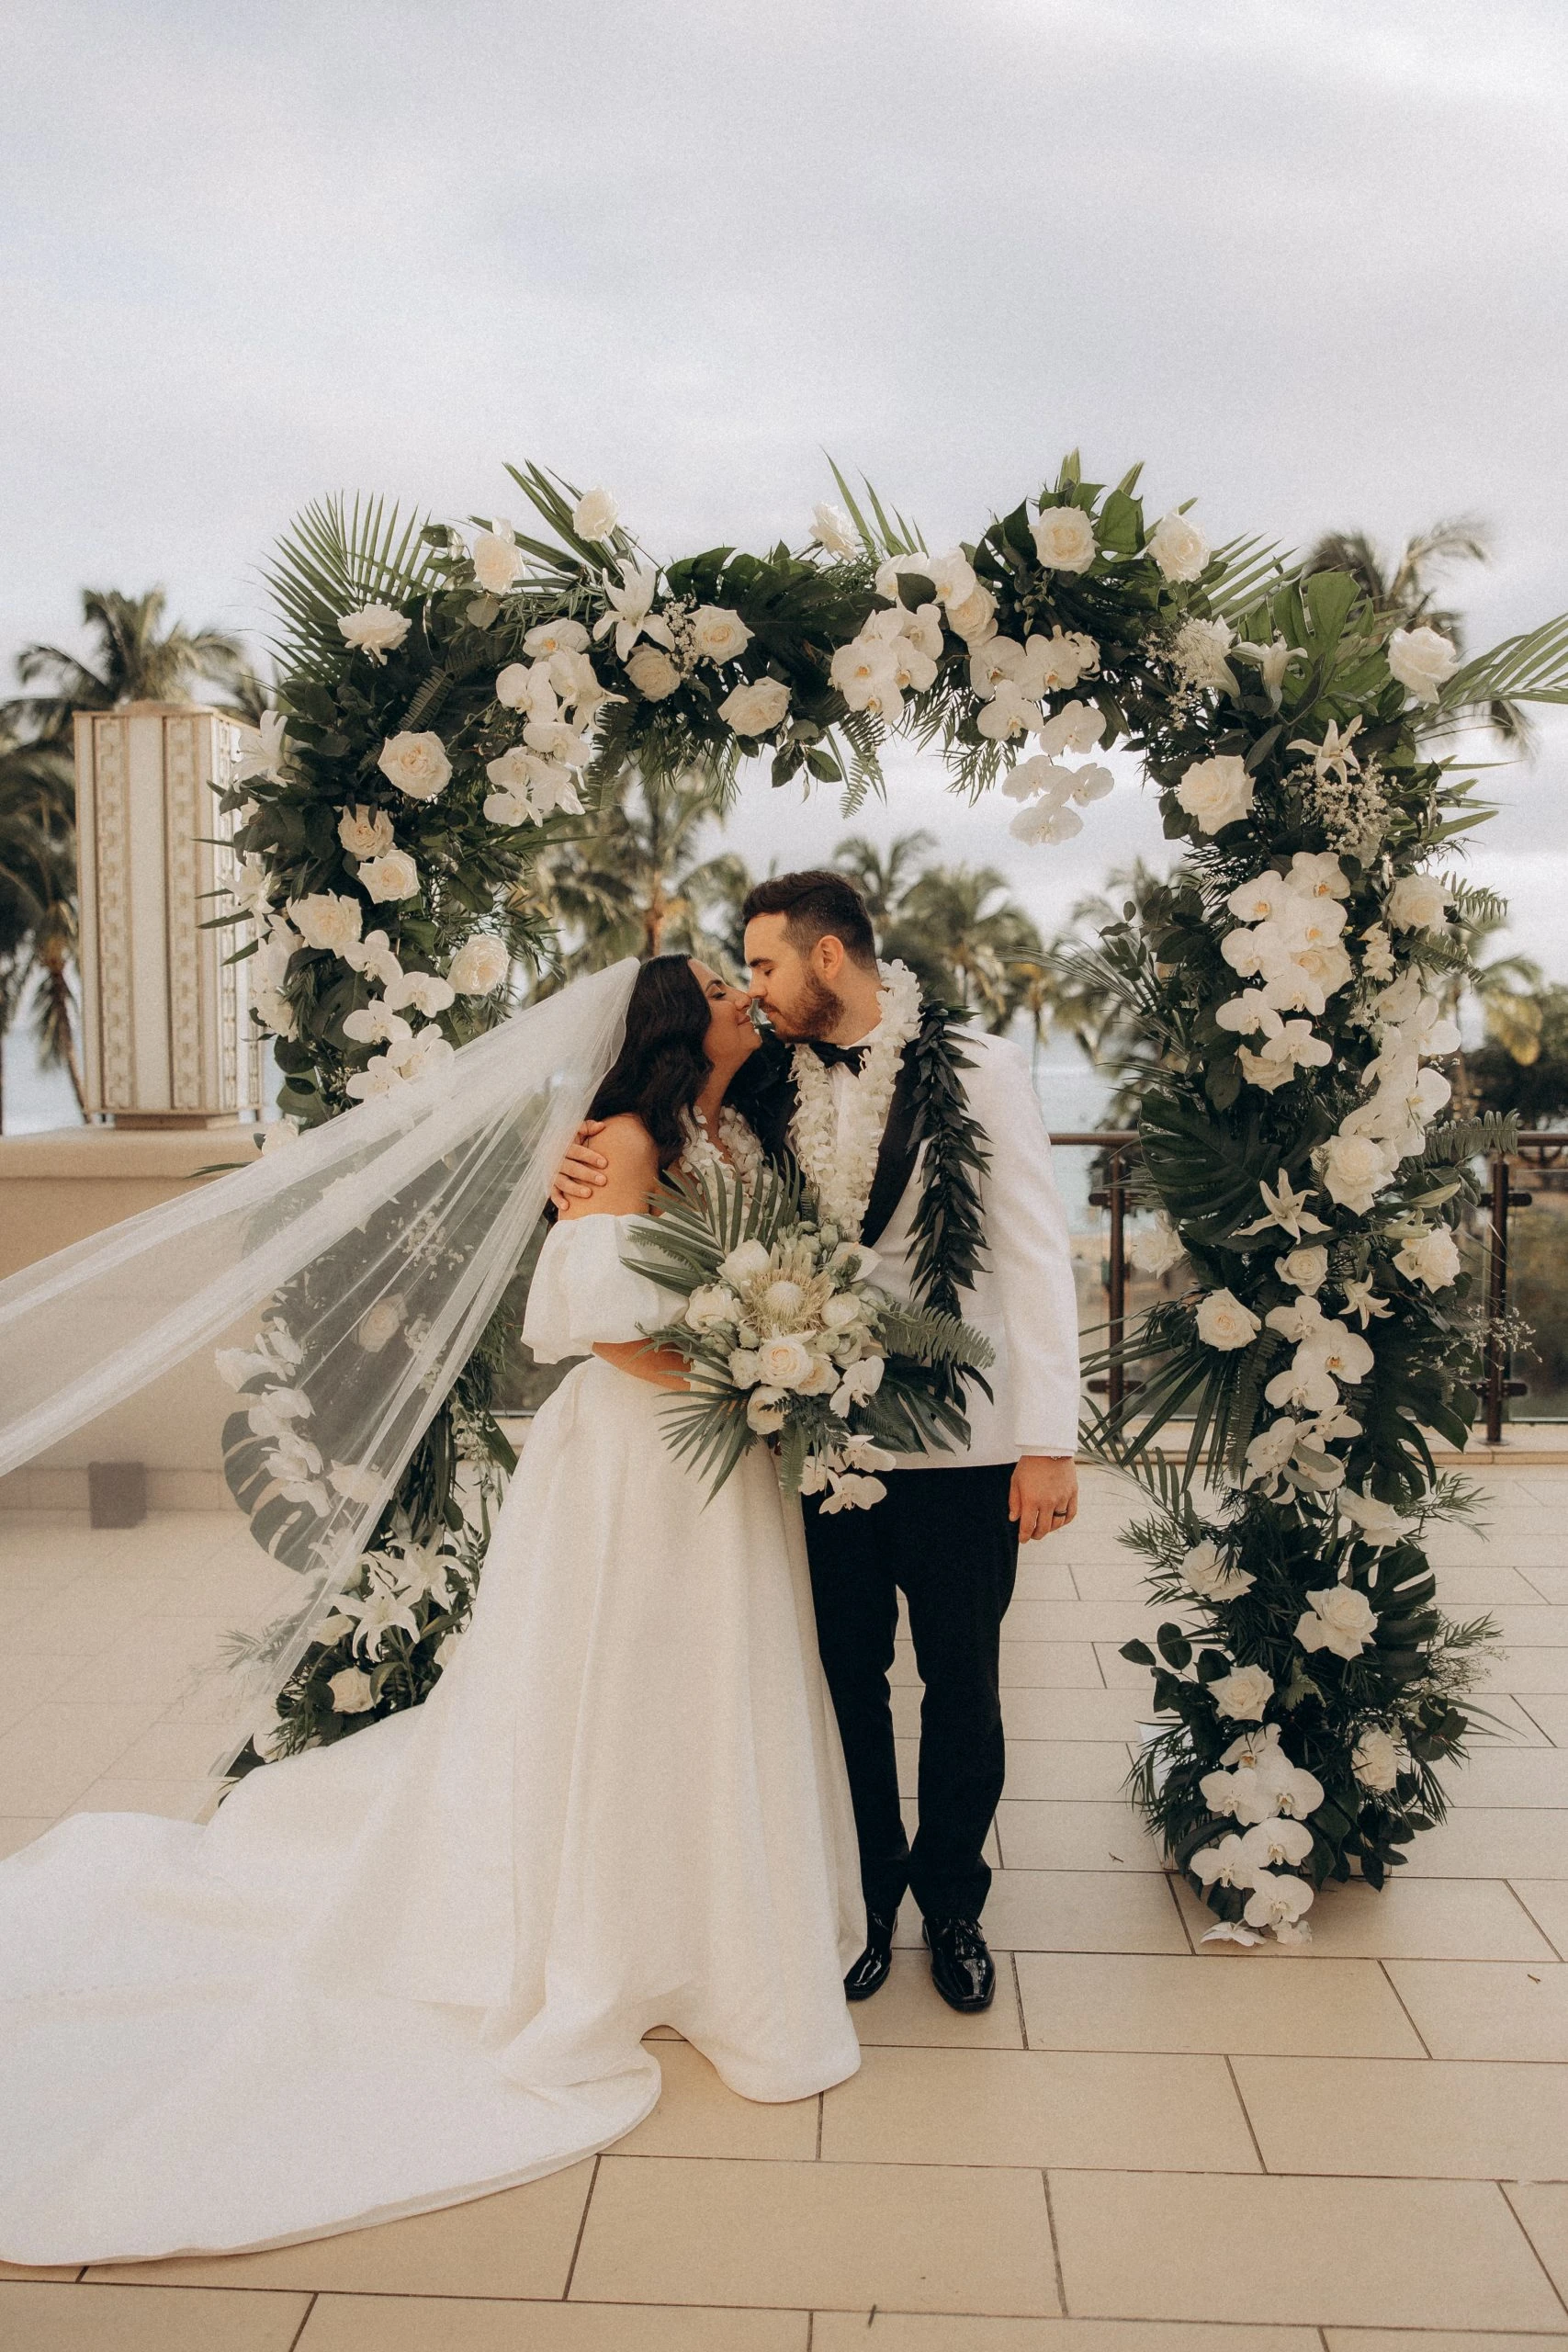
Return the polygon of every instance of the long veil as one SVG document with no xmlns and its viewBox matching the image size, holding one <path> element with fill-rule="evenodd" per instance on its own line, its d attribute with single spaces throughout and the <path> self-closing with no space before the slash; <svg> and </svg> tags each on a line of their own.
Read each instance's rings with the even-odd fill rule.
<svg viewBox="0 0 1568 2352">
<path fill-rule="evenodd" d="M 134 1216 L 0 1282 L 0 1470 L 12 1502 L 84 1501 L 88 1464 L 131 1461 L 144 1467 L 153 1509 L 199 1510 L 199 1574 L 183 1545 L 175 1576 L 157 1576 L 160 1519 L 142 1529 L 133 1558 L 142 1578 L 136 1613 L 115 1619 L 115 1556 L 89 1576 L 73 1574 L 69 1535 L 54 1534 L 29 1605 L 37 1631 L 58 1592 L 67 1645 L 93 1614 L 119 1627 L 120 1695 L 167 1702 L 167 1720 L 186 1724 L 184 1778 L 221 1773 L 299 1661 L 360 1558 L 413 1450 L 487 1326 L 544 1206 L 561 1150 L 618 1049 L 637 965 L 629 959 L 513 1014 L 428 1076 L 409 1080 L 191 1192 Z"/>
</svg>

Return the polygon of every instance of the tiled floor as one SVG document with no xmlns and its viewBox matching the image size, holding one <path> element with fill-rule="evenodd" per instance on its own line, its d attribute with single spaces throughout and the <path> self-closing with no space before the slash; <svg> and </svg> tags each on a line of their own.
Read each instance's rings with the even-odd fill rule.
<svg viewBox="0 0 1568 2352">
<path fill-rule="evenodd" d="M 856 2014 L 866 2052 L 861 2074 L 824 2099 L 765 2109 L 736 2099 L 684 2043 L 660 2039 L 665 2093 L 657 2112 L 609 2154 L 527 2188 L 419 2219 L 263 2256 L 0 2278 L 0 2343 L 10 2352 L 1364 2352 L 1568 2351 L 1568 1469 L 1490 1468 L 1490 1529 L 1438 1537 L 1439 1595 L 1456 1613 L 1495 1612 L 1507 1645 L 1488 1700 L 1503 1728 L 1452 1786 L 1450 1823 L 1417 1844 L 1407 1877 L 1381 1898 L 1358 1885 L 1320 1897 L 1309 1951 L 1201 1947 L 1207 1914 L 1168 1877 L 1119 1792 L 1148 1687 L 1115 1653 L 1145 1623 L 1134 1565 L 1115 1540 L 1127 1492 L 1094 1476 L 1076 1528 L 1025 1555 L 1003 1655 L 1011 1760 L 987 1924 L 1003 1969 L 993 2011 L 960 2019 L 932 1994 L 913 1917 L 904 1918 L 892 1984 Z M 246 1572 L 227 1522 L 186 1513 L 118 1537 L 15 1513 L 0 1517 L 0 1587 L 11 1658 L 0 1702 L 0 1850 L 81 1806 L 192 1810 L 201 1736 L 149 1654 L 148 1618 L 186 1617 L 197 1645 L 213 1579 Z M 912 1781 L 919 1699 L 911 1658 L 901 1651 L 896 1696 L 903 1767 Z"/>
</svg>

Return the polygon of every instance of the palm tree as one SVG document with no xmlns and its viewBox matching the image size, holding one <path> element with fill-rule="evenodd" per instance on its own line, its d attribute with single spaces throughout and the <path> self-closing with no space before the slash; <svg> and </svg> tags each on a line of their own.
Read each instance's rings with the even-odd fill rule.
<svg viewBox="0 0 1568 2352">
<path fill-rule="evenodd" d="M 874 924 L 883 925 L 895 918 L 904 895 L 916 875 L 910 870 L 940 846 L 936 835 L 920 829 L 895 838 L 885 857 L 866 836 L 852 834 L 842 838 L 834 851 L 835 864 L 858 886 Z"/>
<path fill-rule="evenodd" d="M 700 835 L 721 810 L 711 788 L 691 784 L 651 793 L 637 783 L 619 794 L 581 833 L 543 852 L 525 888 L 536 904 L 541 899 L 563 942 L 562 978 L 594 970 L 630 954 L 643 959 L 663 952 L 683 952 L 739 967 L 739 911 L 751 880 L 741 859 L 731 852 L 699 858 Z"/>
<path fill-rule="evenodd" d="M 1044 955 L 1043 942 L 1029 915 L 1009 894 L 1008 877 L 996 868 L 929 865 L 901 893 L 884 937 L 886 954 L 907 961 L 930 990 L 981 1015 L 987 1029 L 999 1032 L 1008 1028 L 1021 1004 L 1031 971 Z"/>
<path fill-rule="evenodd" d="M 41 1066 L 67 1068 L 80 1109 L 86 1107 L 74 1035 L 74 1003 L 70 975 L 76 945 L 73 786 L 70 763 L 58 747 L 0 742 L 0 1052 L 30 989 L 35 993 L 35 1032 Z M 0 1132 L 4 1125 L 3 1065 L 0 1061 Z"/>
<path fill-rule="evenodd" d="M 1407 539 L 1400 556 L 1391 563 L 1364 531 L 1331 531 L 1322 536 L 1305 559 L 1303 573 L 1340 570 L 1356 580 L 1379 616 L 1401 628 L 1431 627 L 1450 639 L 1463 655 L 1466 626 L 1459 609 L 1441 602 L 1433 574 L 1457 562 L 1488 563 L 1491 554 L 1487 526 L 1475 516 L 1460 516 L 1440 522 Z M 1499 699 L 1487 706 L 1487 721 L 1502 740 L 1526 749 L 1531 737 L 1529 718 L 1518 703 Z"/>
<path fill-rule="evenodd" d="M 1141 1026 L 1117 983 L 1117 975 L 1096 952 L 1106 931 L 1134 916 L 1141 919 L 1154 892 L 1162 887 L 1160 878 L 1139 859 L 1130 867 L 1109 874 L 1104 892 L 1080 899 L 1071 908 L 1068 925 L 1052 940 L 1045 960 L 1055 986 L 1048 999 L 1050 1013 L 1072 1035 L 1093 1068 L 1120 1080 L 1106 1114 L 1110 1125 L 1125 1126 L 1134 1121 L 1144 1091 L 1159 1063 L 1159 1049 Z"/>
<path fill-rule="evenodd" d="M 243 645 L 235 637 L 211 627 L 192 631 L 177 620 L 165 625 L 166 593 L 156 587 L 137 597 L 115 590 L 83 591 L 83 622 L 93 642 L 85 658 L 43 642 L 23 647 L 16 662 L 20 683 L 44 690 L 17 698 L 0 709 L 0 722 L 16 735 L 54 744 L 66 739 L 76 709 L 109 709 L 135 700 L 186 701 L 201 684 L 223 693 L 243 695 L 253 676 Z"/>
<path fill-rule="evenodd" d="M 1485 1039 L 1502 1049 L 1515 1065 L 1527 1069 L 1537 1061 L 1541 1049 L 1545 975 L 1534 958 L 1519 954 L 1497 955 L 1484 961 L 1481 951 L 1507 925 L 1506 909 L 1486 901 L 1467 912 L 1461 901 L 1453 922 L 1467 959 L 1438 976 L 1437 990 L 1445 1012 L 1457 1021 L 1467 999 L 1473 999 L 1482 1014 Z M 1472 1106 L 1473 1091 L 1463 1046 L 1452 1060 L 1452 1080 L 1456 1102 L 1466 1111 Z"/>
</svg>

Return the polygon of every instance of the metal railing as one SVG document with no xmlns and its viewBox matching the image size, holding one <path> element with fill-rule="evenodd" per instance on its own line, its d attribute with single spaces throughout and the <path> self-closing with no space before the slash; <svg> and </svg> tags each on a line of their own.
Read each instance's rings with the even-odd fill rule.
<svg viewBox="0 0 1568 2352">
<path fill-rule="evenodd" d="M 1482 1403 L 1487 1443 L 1504 1442 L 1506 1403 L 1529 1393 L 1527 1383 L 1515 1377 L 1509 1322 L 1509 1213 L 1533 1204 L 1534 1193 L 1516 1181 L 1522 1170 L 1553 1181 L 1559 1171 L 1568 1184 L 1568 1131 L 1531 1130 L 1520 1133 L 1517 1156 L 1490 1156 L 1481 1235 L 1484 1254 L 1485 1332 L 1482 1376 L 1475 1385 Z M 1138 1385 L 1125 1371 L 1128 1272 L 1125 1229 L 1130 1193 L 1129 1163 L 1138 1149 L 1137 1133 L 1126 1129 L 1051 1133 L 1053 1146 L 1092 1149 L 1104 1157 L 1105 1176 L 1089 1194 L 1089 1205 L 1108 1211 L 1106 1259 L 1106 1373 L 1089 1385 L 1105 1396 L 1108 1409 L 1115 1412 Z"/>
</svg>

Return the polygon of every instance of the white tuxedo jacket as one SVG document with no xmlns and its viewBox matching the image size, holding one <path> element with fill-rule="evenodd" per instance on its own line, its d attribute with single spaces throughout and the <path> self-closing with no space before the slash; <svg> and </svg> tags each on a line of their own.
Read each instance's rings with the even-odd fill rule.
<svg viewBox="0 0 1568 2352">
<path fill-rule="evenodd" d="M 931 1469 L 1014 1462 L 1024 1454 L 1070 1456 L 1076 1452 L 1079 1401 L 1077 1310 L 1066 1216 L 1054 1175 L 1051 1148 L 1024 1051 L 1010 1040 L 965 1028 L 959 1035 L 960 1048 L 974 1066 L 960 1075 L 969 1106 L 985 1135 L 991 1162 L 979 1188 L 986 1246 L 976 1283 L 960 1296 L 960 1311 L 992 1342 L 997 1361 L 987 1375 L 992 1399 L 971 1382 L 965 1408 L 972 1432 L 969 1451 L 900 1456 L 899 1467 Z M 911 1227 L 923 1180 L 923 1148 L 902 1195 L 877 1242 L 871 1279 L 900 1298 L 910 1298 Z M 841 1102 L 851 1078 L 842 1067 L 832 1071 L 835 1098 Z"/>
</svg>

